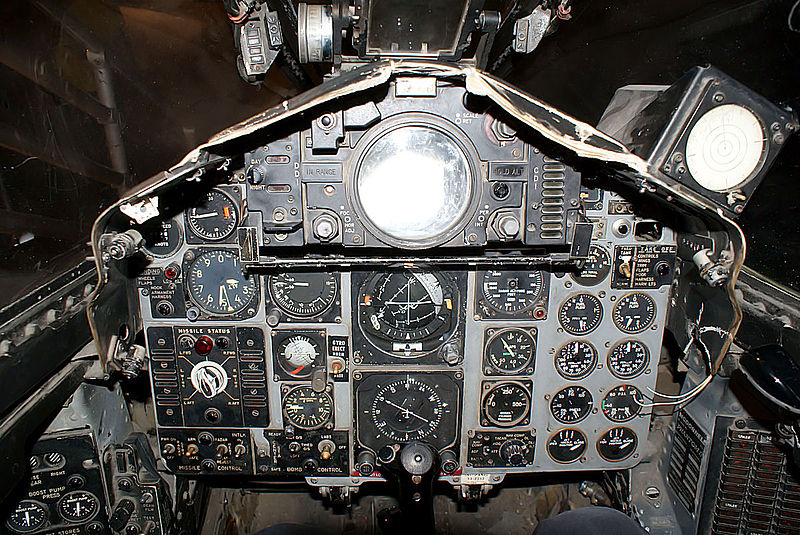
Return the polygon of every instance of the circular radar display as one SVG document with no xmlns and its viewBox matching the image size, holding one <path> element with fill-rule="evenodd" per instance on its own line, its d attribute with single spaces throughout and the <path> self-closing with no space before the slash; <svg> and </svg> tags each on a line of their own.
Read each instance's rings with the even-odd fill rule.
<svg viewBox="0 0 800 535">
<path fill-rule="evenodd" d="M 591 245 L 587 259 L 579 272 L 571 274 L 571 277 L 578 283 L 584 286 L 592 286 L 600 283 L 607 277 L 611 269 L 611 263 L 609 255 L 605 248 L 598 245 Z"/>
<path fill-rule="evenodd" d="M 40 503 L 28 500 L 20 502 L 6 520 L 6 527 L 13 532 L 20 533 L 29 533 L 39 530 L 47 521 L 48 513 L 45 507 Z"/>
<path fill-rule="evenodd" d="M 453 237 L 466 222 L 464 217 L 469 210 L 473 196 L 474 182 L 472 168 L 467 154 L 458 142 L 447 133 L 434 127 L 406 125 L 384 132 L 364 150 L 354 174 L 353 189 L 354 198 L 367 224 L 381 241 L 406 248 L 428 247 L 442 243 Z"/>
<path fill-rule="evenodd" d="M 326 311 L 335 301 L 338 288 L 337 278 L 334 274 L 326 273 L 285 273 L 268 277 L 268 290 L 274 304 L 290 316 L 305 318 L 316 316 Z"/>
<path fill-rule="evenodd" d="M 742 185 L 760 168 L 765 150 L 765 134 L 761 123 L 754 113 L 742 106 L 734 104 L 726 104 L 714 108 L 703 114 L 690 130 L 686 145 L 686 161 L 689 171 L 696 182 L 705 189 L 718 192 L 731 190 Z"/>
<path fill-rule="evenodd" d="M 442 399 L 436 389 L 422 380 L 409 376 L 383 385 L 379 390 L 372 403 L 371 412 L 372 419 L 379 432 L 392 441 L 404 443 L 415 440 L 422 440 L 435 432 L 442 422 L 444 415 L 452 410 Z"/>
<path fill-rule="evenodd" d="M 567 332 L 574 335 L 584 335 L 594 330 L 600 324 L 603 314 L 602 304 L 596 296 L 589 294 L 578 294 L 570 297 L 562 304 L 559 313 L 559 322 L 562 328 Z"/>
<path fill-rule="evenodd" d="M 641 392 L 635 387 L 631 385 L 620 385 L 609 390 L 602 402 L 602 412 L 608 419 L 614 422 L 624 422 L 633 419 L 640 412 L 643 399 Z"/>
<path fill-rule="evenodd" d="M 283 413 L 288 423 L 297 428 L 309 430 L 321 428 L 330 421 L 333 411 L 333 403 L 329 394 L 325 391 L 317 392 L 310 386 L 298 386 L 289 391 L 284 398 L 283 405 Z"/>
<path fill-rule="evenodd" d="M 192 233 L 201 238 L 211 241 L 220 241 L 230 236 L 234 231 L 238 223 L 238 210 L 236 204 L 231 197 L 219 190 L 212 190 L 205 197 L 200 205 L 190 209 L 186 214 L 188 225 Z"/>
<path fill-rule="evenodd" d="M 597 443 L 597 450 L 601 457 L 610 462 L 618 462 L 626 459 L 634 453 L 638 444 L 638 439 L 634 431 L 626 427 L 617 427 L 609 430 L 601 436 Z"/>
<path fill-rule="evenodd" d="M 188 289 L 190 298 L 199 308 L 212 315 L 234 315 L 244 310 L 253 303 L 257 296 L 256 285 L 252 276 L 246 277 L 241 268 L 238 255 L 234 251 L 225 249 L 205 252 L 195 258 L 188 267 Z"/>
<path fill-rule="evenodd" d="M 520 372 L 530 367 L 534 359 L 536 344 L 534 338 L 527 330 L 512 328 L 499 331 L 493 334 L 486 345 L 486 362 L 501 373 L 508 374 Z"/>
<path fill-rule="evenodd" d="M 386 342 L 378 344 L 381 348 L 387 349 L 395 356 L 416 357 L 425 352 L 438 348 L 439 342 L 432 347 L 426 347 L 422 342 L 438 338 L 449 329 L 453 321 L 454 307 L 452 290 L 438 274 L 414 269 L 400 269 L 373 275 L 362 288 L 359 301 L 359 322 L 365 334 Z"/>
<path fill-rule="evenodd" d="M 548 453 L 553 460 L 559 463 L 570 463 L 580 459 L 586 450 L 587 446 L 587 440 L 585 435 L 580 431 L 576 429 L 563 429 L 552 436 L 547 443 L 547 449 Z"/>
<path fill-rule="evenodd" d="M 490 309 L 496 313 L 509 314 L 518 314 L 532 309 L 542 295 L 544 285 L 542 271 L 509 271 L 491 270 L 485 272 L 483 276 L 482 289 L 484 299 Z"/>
<path fill-rule="evenodd" d="M 315 365 L 322 353 L 319 343 L 313 338 L 304 334 L 297 334 L 286 338 L 279 344 L 277 352 L 279 364 L 285 372 L 294 377 L 303 378 L 310 376 Z"/>
<path fill-rule="evenodd" d="M 585 388 L 577 385 L 573 385 L 565 388 L 556 393 L 553 397 L 550 404 L 550 409 L 554 418 L 560 422 L 569 424 L 576 423 L 583 420 L 591 413 L 593 406 L 593 399 L 591 393 Z"/>
<path fill-rule="evenodd" d="M 598 357 L 597 351 L 593 345 L 586 341 L 578 340 L 574 340 L 561 347 L 555 357 L 555 362 L 557 370 L 563 377 L 574 380 L 581 379 L 589 375 L 594 369 L 597 363 Z"/>
<path fill-rule="evenodd" d="M 653 323 L 656 313 L 656 306 L 653 298 L 646 294 L 637 292 L 622 296 L 614 307 L 612 315 L 614 323 L 620 331 L 630 334 L 638 333 L 644 331 Z"/>
<path fill-rule="evenodd" d="M 85 522 L 93 518 L 99 512 L 99 501 L 95 495 L 86 491 L 74 491 L 63 496 L 58 503 L 58 512 L 66 521 L 74 523 Z"/>
<path fill-rule="evenodd" d="M 649 352 L 646 346 L 642 343 L 636 340 L 626 340 L 613 347 L 608 356 L 608 366 L 610 371 L 618 377 L 625 379 L 635 377 L 644 371 L 649 361 Z"/>
<path fill-rule="evenodd" d="M 531 398 L 527 389 L 521 384 L 508 382 L 496 385 L 486 394 L 483 400 L 483 412 L 486 420 L 494 426 L 503 427 L 511 427 L 522 423 L 528 415 L 530 410 Z"/>
</svg>

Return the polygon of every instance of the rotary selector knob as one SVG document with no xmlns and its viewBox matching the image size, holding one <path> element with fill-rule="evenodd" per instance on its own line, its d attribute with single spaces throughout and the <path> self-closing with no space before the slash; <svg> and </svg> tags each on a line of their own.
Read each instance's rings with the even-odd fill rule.
<svg viewBox="0 0 800 535">
<path fill-rule="evenodd" d="M 501 446 L 500 451 L 501 458 L 512 466 L 522 466 L 526 464 L 530 453 L 527 445 L 520 440 L 514 439 L 505 441 Z"/>
<path fill-rule="evenodd" d="M 195 365 L 190 374 L 191 383 L 196 390 L 207 399 L 211 399 L 225 390 L 228 383 L 228 375 L 224 368 L 217 363 L 212 361 L 202 361 Z"/>
</svg>

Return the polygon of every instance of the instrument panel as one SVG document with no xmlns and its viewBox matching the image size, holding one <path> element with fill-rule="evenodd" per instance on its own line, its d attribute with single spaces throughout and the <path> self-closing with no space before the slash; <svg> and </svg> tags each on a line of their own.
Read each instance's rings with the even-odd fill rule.
<svg viewBox="0 0 800 535">
<path fill-rule="evenodd" d="M 445 459 L 440 477 L 451 482 L 498 482 L 506 473 L 624 468 L 635 465 L 648 431 L 648 391 L 655 387 L 655 373 L 669 299 L 671 277 L 662 271 L 674 269 L 674 235 L 666 227 L 655 242 L 598 231 L 623 218 L 632 230 L 638 222 L 630 215 L 614 218 L 606 208 L 616 197 L 609 193 L 587 215 L 597 223 L 590 255 L 580 271 L 559 273 L 544 266 L 446 269 L 422 265 L 400 265 L 377 270 L 351 268 L 326 271 L 243 272 L 235 245 L 216 242 L 192 243 L 202 234 L 225 242 L 224 215 L 218 225 L 201 226 L 188 220 L 210 214 L 239 214 L 242 204 L 228 204 L 226 195 L 209 195 L 202 210 L 193 208 L 165 223 L 163 236 L 176 227 L 186 234 L 170 256 L 155 256 L 138 280 L 139 302 L 144 321 L 162 456 L 171 470 L 184 474 L 236 474 L 257 477 L 304 478 L 319 485 L 351 484 L 381 477 L 378 467 L 392 458 L 398 444 L 426 441 Z M 170 302 L 170 314 L 160 314 L 163 301 Z M 219 215 L 200 218 L 204 225 Z"/>
<path fill-rule="evenodd" d="M 161 455 L 173 473 L 304 479 L 317 486 L 351 486 L 382 477 L 381 466 L 391 464 L 403 444 L 426 442 L 441 458 L 440 478 L 454 484 L 496 484 L 508 473 L 627 468 L 636 465 L 649 428 L 649 407 L 675 275 L 677 248 L 673 230 L 633 213 L 632 206 L 618 194 L 603 190 L 581 190 L 580 173 L 523 140 L 515 131 L 487 113 L 466 111 L 463 90 L 444 84 L 435 99 L 403 98 L 391 92 L 381 101 L 322 116 L 305 129 L 246 153 L 243 170 L 222 171 L 221 183 L 199 195 L 144 239 L 147 264 L 136 278 L 138 304 L 145 333 Z M 521 245 L 562 252 L 576 246 L 579 222 L 586 235 L 584 261 L 577 269 L 540 263 L 387 261 L 371 267 L 347 260 L 326 269 L 258 262 L 266 252 L 360 248 L 367 254 L 384 255 L 387 248 L 416 249 Z M 242 240 L 254 243 L 253 253 L 243 257 Z"/>
</svg>

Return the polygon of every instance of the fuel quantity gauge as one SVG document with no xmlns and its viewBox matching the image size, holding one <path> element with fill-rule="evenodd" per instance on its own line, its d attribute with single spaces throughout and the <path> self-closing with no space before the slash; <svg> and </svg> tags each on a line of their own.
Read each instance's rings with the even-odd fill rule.
<svg viewBox="0 0 800 535">
<path fill-rule="evenodd" d="M 563 429 L 552 435 L 547 444 L 547 451 L 551 458 L 556 462 L 565 464 L 577 461 L 585 453 L 587 446 L 587 440 L 585 435 L 580 431 L 576 429 Z"/>
</svg>

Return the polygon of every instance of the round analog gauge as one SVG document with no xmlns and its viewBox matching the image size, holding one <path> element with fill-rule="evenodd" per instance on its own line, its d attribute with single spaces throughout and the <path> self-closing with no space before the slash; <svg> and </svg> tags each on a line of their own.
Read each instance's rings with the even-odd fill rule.
<svg viewBox="0 0 800 535">
<path fill-rule="evenodd" d="M 322 314 L 334 303 L 337 294 L 338 286 L 336 275 L 329 273 L 284 273 L 268 277 L 268 289 L 273 302 L 288 315 L 303 318 L 313 317 Z"/>
<path fill-rule="evenodd" d="M 601 436 L 597 443 L 597 450 L 601 457 L 610 462 L 618 462 L 626 459 L 632 455 L 636 449 L 638 444 L 638 439 L 634 431 L 626 427 L 617 427 L 609 430 Z"/>
<path fill-rule="evenodd" d="M 578 294 L 570 297 L 563 303 L 559 311 L 559 322 L 563 329 L 567 332 L 574 335 L 583 335 L 592 331 L 600 324 L 603 314 L 602 304 L 596 296 L 589 294 Z"/>
<path fill-rule="evenodd" d="M 510 374 L 519 372 L 531 366 L 534 358 L 536 346 L 534 338 L 527 330 L 512 328 L 499 331 L 493 334 L 487 343 L 485 352 L 486 362 L 502 373 Z"/>
<path fill-rule="evenodd" d="M 609 390 L 602 402 L 602 412 L 608 419 L 614 422 L 623 422 L 633 419 L 640 412 L 643 399 L 641 392 L 635 387 L 631 385 L 620 385 Z"/>
<path fill-rule="evenodd" d="M 754 113 L 742 106 L 734 104 L 727 104 L 715 107 L 703 114 L 691 128 L 686 145 L 686 164 L 694 180 L 701 186 L 709 190 L 719 192 L 730 190 L 743 184 L 760 166 L 765 149 L 765 134 L 761 123 Z"/>
<path fill-rule="evenodd" d="M 649 361 L 649 352 L 646 346 L 642 343 L 636 340 L 626 340 L 613 347 L 608 356 L 608 366 L 610 371 L 618 377 L 626 379 L 634 377 L 643 372 Z"/>
<path fill-rule="evenodd" d="M 547 444 L 547 449 L 548 453 L 553 460 L 560 463 L 570 463 L 579 459 L 585 453 L 587 446 L 587 440 L 585 435 L 580 431 L 576 429 L 563 429 L 554 434 L 549 440 Z"/>
<path fill-rule="evenodd" d="M 611 263 L 609 255 L 605 248 L 595 244 L 590 247 L 587 259 L 579 272 L 571 274 L 571 277 L 578 283 L 584 286 L 592 286 L 600 283 L 607 277 L 611 269 Z"/>
<path fill-rule="evenodd" d="M 442 400 L 437 389 L 417 378 L 407 377 L 388 383 L 380 387 L 372 403 L 371 414 L 373 422 L 381 434 L 393 441 L 402 443 L 426 438 L 437 430 L 445 414 L 450 412 L 451 408 Z"/>
<path fill-rule="evenodd" d="M 591 413 L 593 406 L 593 399 L 591 393 L 584 387 L 575 385 L 571 385 L 557 392 L 552 398 L 550 405 L 551 412 L 555 419 L 562 423 L 570 424 L 579 422 L 584 419 Z"/>
<path fill-rule="evenodd" d="M 333 403 L 329 394 L 325 391 L 317 392 L 310 386 L 297 386 L 289 391 L 284 398 L 283 405 L 283 413 L 288 423 L 298 428 L 307 430 L 321 428 L 330 421 L 333 411 Z"/>
<path fill-rule="evenodd" d="M 252 276 L 246 277 L 241 268 L 238 255 L 232 250 L 223 249 L 205 252 L 196 257 L 189 266 L 187 279 L 189 295 L 192 300 L 199 308 L 212 315 L 231 315 L 239 313 L 251 305 L 257 296 L 256 285 Z"/>
<path fill-rule="evenodd" d="M 389 341 L 388 347 L 392 350 L 411 356 L 418 356 L 424 348 L 418 341 L 431 339 L 442 334 L 450 325 L 454 307 L 450 289 L 437 274 L 413 269 L 402 269 L 375 274 L 362 288 L 359 305 L 359 321 L 366 334 L 372 334 L 383 340 Z"/>
<path fill-rule="evenodd" d="M 541 271 L 507 271 L 491 270 L 485 272 L 483 276 L 482 289 L 484 299 L 488 306 L 495 312 L 506 314 L 515 314 L 525 312 L 533 308 L 543 293 L 543 275 Z"/>
<path fill-rule="evenodd" d="M 195 236 L 211 241 L 220 241 L 230 236 L 234 231 L 238 223 L 239 212 L 236 204 L 231 197 L 219 190 L 212 190 L 206 195 L 201 204 L 188 210 L 186 216 L 189 228 Z"/>
<path fill-rule="evenodd" d="M 155 257 L 166 257 L 171 255 L 176 252 L 183 242 L 183 235 L 179 224 L 174 219 L 167 219 L 142 229 L 142 233 L 144 240 L 144 251 Z"/>
<path fill-rule="evenodd" d="M 86 491 L 74 491 L 63 496 L 58 503 L 58 512 L 66 521 L 74 523 L 85 522 L 94 517 L 99 512 L 99 501 L 95 495 Z"/>
<path fill-rule="evenodd" d="M 48 513 L 45 507 L 40 503 L 29 500 L 25 500 L 20 502 L 6 520 L 6 526 L 12 531 L 18 533 L 29 533 L 40 529 L 47 521 Z"/>
<path fill-rule="evenodd" d="M 597 351 L 593 345 L 586 341 L 580 340 L 574 340 L 561 347 L 555 357 L 555 362 L 557 370 L 563 377 L 574 380 L 583 378 L 589 375 L 594 369 L 597 363 L 598 355 Z"/>
<path fill-rule="evenodd" d="M 314 366 L 322 353 L 319 343 L 313 338 L 304 334 L 298 334 L 285 338 L 278 346 L 277 353 L 279 362 L 284 371 L 293 377 L 302 378 L 310 376 Z"/>
<path fill-rule="evenodd" d="M 441 130 L 427 126 L 405 125 L 385 132 L 371 142 L 362 155 L 354 175 L 353 191 L 356 202 L 379 239 L 393 245 L 409 248 L 427 247 L 445 242 L 452 237 L 464 223 L 473 198 L 474 181 L 472 167 L 465 151 L 450 135 Z"/>
<path fill-rule="evenodd" d="M 644 331 L 653 323 L 656 313 L 656 306 L 653 298 L 646 294 L 637 292 L 622 296 L 614 307 L 612 315 L 614 323 L 620 331 L 630 334 L 638 333 Z"/>
<path fill-rule="evenodd" d="M 493 387 L 485 396 L 483 400 L 483 413 L 488 422 L 497 427 L 511 427 L 519 424 L 525 420 L 530 410 L 531 399 L 528 390 L 519 383 L 502 383 Z"/>
</svg>

